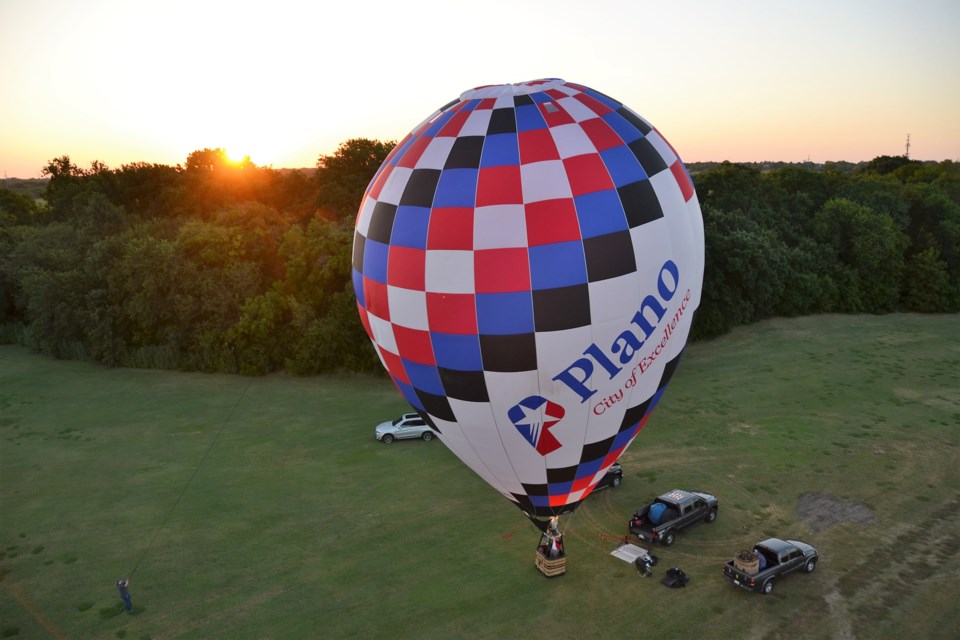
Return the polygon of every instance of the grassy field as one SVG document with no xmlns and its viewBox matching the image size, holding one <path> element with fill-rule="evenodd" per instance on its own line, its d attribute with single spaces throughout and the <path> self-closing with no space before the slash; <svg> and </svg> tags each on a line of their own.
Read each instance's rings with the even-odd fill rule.
<svg viewBox="0 0 960 640">
<path fill-rule="evenodd" d="M 46 359 L 13 346 L 0 348 L 0 638 L 279 638 L 826 638 L 960 638 L 960 317 L 893 315 L 881 317 L 826 316 L 765 322 L 690 348 L 661 405 L 623 458 L 624 485 L 598 493 L 565 520 L 568 574 L 547 580 L 532 565 L 538 533 L 515 508 L 470 472 L 439 442 L 376 443 L 372 426 L 406 409 L 398 394 L 386 380 L 366 378 L 255 378 L 119 369 Z M 657 548 L 656 579 L 641 579 L 632 566 L 609 555 L 634 508 L 672 487 L 714 492 L 722 503 L 717 523 L 691 528 L 669 549 Z M 819 548 L 823 558 L 814 574 L 786 577 L 768 598 L 736 590 L 720 577 L 720 566 L 738 550 L 770 535 L 804 538 Z M 687 589 L 669 590 L 657 582 L 668 566 L 680 566 L 692 577 Z M 124 613 L 114 582 L 131 573 L 134 613 Z"/>
</svg>

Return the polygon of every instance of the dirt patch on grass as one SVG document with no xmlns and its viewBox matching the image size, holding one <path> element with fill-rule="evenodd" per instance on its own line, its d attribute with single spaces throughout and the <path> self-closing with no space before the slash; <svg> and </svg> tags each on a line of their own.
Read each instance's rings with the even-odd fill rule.
<svg viewBox="0 0 960 640">
<path fill-rule="evenodd" d="M 876 523 L 878 519 L 872 510 L 862 505 L 837 498 L 829 494 L 814 492 L 800 495 L 797 501 L 796 510 L 796 516 L 803 522 L 809 526 L 814 533 L 819 533 L 837 524 L 843 523 L 860 524 L 869 524 Z"/>
</svg>

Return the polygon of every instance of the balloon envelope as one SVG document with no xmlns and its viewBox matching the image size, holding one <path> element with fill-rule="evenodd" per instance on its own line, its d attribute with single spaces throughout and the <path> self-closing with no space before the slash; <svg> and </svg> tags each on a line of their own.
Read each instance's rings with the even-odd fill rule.
<svg viewBox="0 0 960 640">
<path fill-rule="evenodd" d="M 685 167 L 664 137 L 637 113 L 602 93 L 557 78 L 471 89 L 418 125 L 391 153 L 368 186 L 357 217 L 353 253 L 353 280 L 361 320 L 386 370 L 404 397 L 436 430 L 441 440 L 467 465 L 528 514 L 545 517 L 570 511 L 588 494 L 635 437 L 660 398 L 682 352 L 700 296 L 704 255 L 703 227 L 698 200 Z"/>
</svg>

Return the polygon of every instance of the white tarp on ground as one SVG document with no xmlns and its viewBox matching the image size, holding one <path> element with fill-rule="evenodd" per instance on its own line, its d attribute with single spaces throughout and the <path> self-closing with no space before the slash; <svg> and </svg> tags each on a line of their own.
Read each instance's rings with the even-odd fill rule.
<svg viewBox="0 0 960 640">
<path fill-rule="evenodd" d="M 626 562 L 634 563 L 637 558 L 646 555 L 648 551 L 633 544 L 624 544 L 619 547 L 610 554 Z"/>
</svg>

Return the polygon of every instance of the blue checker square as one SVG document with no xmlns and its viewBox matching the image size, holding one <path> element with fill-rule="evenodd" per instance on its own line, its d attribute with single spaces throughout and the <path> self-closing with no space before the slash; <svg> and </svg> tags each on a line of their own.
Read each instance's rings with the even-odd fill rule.
<svg viewBox="0 0 960 640">
<path fill-rule="evenodd" d="M 583 463 L 579 465 L 576 474 L 576 478 L 579 479 L 586 477 L 590 477 L 596 474 L 600 469 L 603 459 L 602 457 L 589 462 Z"/>
<path fill-rule="evenodd" d="M 567 482 L 549 483 L 548 486 L 548 492 L 550 495 L 567 494 L 571 492 L 573 488 L 574 481 L 565 481 Z"/>
<path fill-rule="evenodd" d="M 529 291 L 518 292 L 481 294 L 476 294 L 476 304 L 478 327 L 478 332 L 483 335 L 509 335 L 533 333 L 534 329 L 532 296 Z"/>
<path fill-rule="evenodd" d="M 632 123 L 616 112 L 610 112 L 601 117 L 617 134 L 625 143 L 630 143 L 644 136 L 637 128 Z"/>
<path fill-rule="evenodd" d="M 501 133 L 487 136 L 484 143 L 480 167 L 507 166 L 516 166 L 520 165 L 518 137 L 516 133 Z"/>
<path fill-rule="evenodd" d="M 554 101 L 554 99 L 550 95 L 545 92 L 537 92 L 529 95 L 535 104 L 539 104 Z"/>
<path fill-rule="evenodd" d="M 421 364 L 402 358 L 404 367 L 413 387 L 418 390 L 427 392 L 436 395 L 445 395 L 439 373 L 436 366 Z"/>
<path fill-rule="evenodd" d="M 388 263 L 389 245 L 369 239 L 365 242 L 363 264 L 363 275 L 372 280 L 382 283 L 387 283 L 387 269 Z"/>
<path fill-rule="evenodd" d="M 585 258 L 582 241 L 575 240 L 543 245 L 531 246 L 528 251 L 531 270 L 531 284 L 533 290 L 550 289 L 588 283 Z"/>
<path fill-rule="evenodd" d="M 392 380 L 408 403 L 416 409 L 423 411 L 424 409 L 423 405 L 416 393 L 415 389 L 410 385 L 403 382 L 394 377 L 391 376 Z"/>
<path fill-rule="evenodd" d="M 400 206 L 397 210 L 391 237 L 391 244 L 411 248 L 426 249 L 428 228 L 431 210 L 427 207 L 411 206 Z"/>
<path fill-rule="evenodd" d="M 434 198 L 433 207 L 463 207 L 474 208 L 476 200 L 476 193 L 479 169 L 460 168 L 458 169 L 447 169 L 442 172 Z"/>
<path fill-rule="evenodd" d="M 440 115 L 421 135 L 432 138 L 436 136 L 437 134 L 443 127 L 454 115 L 455 111 L 449 110 Z"/>
<path fill-rule="evenodd" d="M 516 108 L 517 127 L 519 132 L 547 128 L 547 125 L 540 112 L 539 108 L 534 104 L 522 105 Z"/>
<path fill-rule="evenodd" d="M 484 371 L 481 354 L 480 343 L 478 335 L 462 334 L 451 334 L 431 332 L 431 339 L 437 366 L 443 368 L 464 371 Z"/>
<path fill-rule="evenodd" d="M 352 269 L 352 279 L 354 291 L 359 305 L 364 308 L 367 306 L 365 300 L 363 293 L 363 274 L 356 269 Z"/>
<path fill-rule="evenodd" d="M 591 193 L 575 197 L 574 200 L 582 236 L 585 239 L 628 229 L 626 217 L 617 191 L 611 189 Z"/>
<path fill-rule="evenodd" d="M 621 108 L 623 104 L 598 91 L 585 87 L 583 92 L 592 97 L 614 110 Z"/>
<path fill-rule="evenodd" d="M 410 148 L 419 138 L 419 136 L 410 136 L 393 154 L 389 164 L 396 166 L 400 160 L 407 152 Z"/>
<path fill-rule="evenodd" d="M 621 187 L 634 182 L 647 179 L 648 177 L 633 152 L 626 146 L 618 146 L 601 151 L 600 155 L 616 187 Z"/>
</svg>

